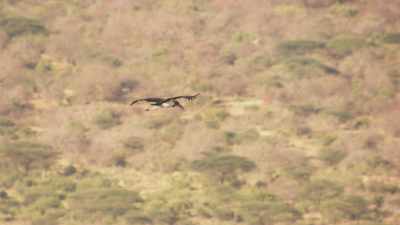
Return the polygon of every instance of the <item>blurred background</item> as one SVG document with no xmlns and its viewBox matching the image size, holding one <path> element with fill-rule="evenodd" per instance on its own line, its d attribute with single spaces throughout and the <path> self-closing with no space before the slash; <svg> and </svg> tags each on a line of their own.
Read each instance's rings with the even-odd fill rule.
<svg viewBox="0 0 400 225">
<path fill-rule="evenodd" d="M 172 225 L 393 225 L 400 224 L 400 92 L 400 1 L 388 0 L 183 0 L 0 0 L 0 223 L 8 225 L 132 225 L 137 224 Z M 145 112 L 145 105 L 129 106 L 129 102 L 137 98 L 196 94 L 202 94 L 195 101 L 185 104 L 186 110 L 172 109 Z"/>
</svg>

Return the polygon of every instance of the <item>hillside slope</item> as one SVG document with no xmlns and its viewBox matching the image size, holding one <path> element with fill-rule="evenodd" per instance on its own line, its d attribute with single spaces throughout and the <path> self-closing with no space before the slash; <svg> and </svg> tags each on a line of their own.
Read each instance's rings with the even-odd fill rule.
<svg viewBox="0 0 400 225">
<path fill-rule="evenodd" d="M 16 225 L 150 224 L 206 225 L 211 224 L 264 225 L 268 224 L 325 225 L 333 224 L 392 225 L 400 224 L 400 118 L 400 3 L 389 0 L 376 1 L 370 0 L 260 0 L 248 1 L 226 0 L 136 0 L 97 1 L 93 0 L 5 0 L 0 2 L 0 152 L 0 223 Z M 150 96 L 168 96 L 201 93 L 198 99 L 185 105 L 186 110 L 170 109 L 146 112 L 145 105 L 128 106 L 132 99 Z"/>
</svg>

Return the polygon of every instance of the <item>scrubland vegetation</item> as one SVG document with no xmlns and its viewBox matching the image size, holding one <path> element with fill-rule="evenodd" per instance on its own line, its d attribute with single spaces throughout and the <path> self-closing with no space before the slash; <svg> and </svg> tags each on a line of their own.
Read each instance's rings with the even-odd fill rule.
<svg viewBox="0 0 400 225">
<path fill-rule="evenodd" d="M 182 225 L 233 224 L 266 225 L 396 225 L 400 223 L 400 2 L 389 0 L 262 0 L 246 1 L 224 0 L 111 0 L 2 0 L 0 7 L 0 224 L 20 225 L 106 225 L 151 224 Z M 146 112 L 140 106 L 130 107 L 128 102 L 136 97 L 193 94 L 198 92 L 202 95 L 182 111 L 173 109 Z"/>
</svg>

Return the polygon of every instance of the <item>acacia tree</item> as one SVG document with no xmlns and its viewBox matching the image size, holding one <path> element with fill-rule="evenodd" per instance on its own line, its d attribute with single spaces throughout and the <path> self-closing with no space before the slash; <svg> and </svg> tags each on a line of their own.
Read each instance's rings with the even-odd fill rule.
<svg viewBox="0 0 400 225">
<path fill-rule="evenodd" d="M 192 162 L 192 167 L 194 170 L 207 173 L 210 176 L 215 179 L 220 183 L 224 183 L 225 181 L 232 182 L 237 181 L 237 176 L 239 172 L 248 172 L 253 170 L 256 168 L 256 164 L 252 161 L 244 157 L 232 155 L 218 154 L 208 154 L 204 159 L 196 160 Z"/>
<path fill-rule="evenodd" d="M 55 161 L 57 157 L 57 152 L 53 151 L 50 146 L 32 142 L 12 142 L 4 145 L 0 147 L 0 164 L 4 169 L 4 167 L 14 169 L 22 170 L 25 174 L 34 169 L 46 169 L 50 167 Z"/>
</svg>

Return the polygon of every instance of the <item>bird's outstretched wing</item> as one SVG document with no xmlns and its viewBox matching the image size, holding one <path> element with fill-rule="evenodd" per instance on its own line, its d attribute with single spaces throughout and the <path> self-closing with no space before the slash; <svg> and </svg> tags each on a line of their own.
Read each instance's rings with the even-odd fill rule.
<svg viewBox="0 0 400 225">
<path fill-rule="evenodd" d="M 163 102 L 165 100 L 162 98 L 145 98 L 141 99 L 138 99 L 131 102 L 130 105 L 132 105 L 139 102 L 143 101 L 150 102 L 155 102 L 155 103 L 159 102 Z"/>
<path fill-rule="evenodd" d="M 168 98 L 167 97 L 164 101 L 163 99 L 163 102 L 167 102 L 173 100 L 181 99 L 181 98 L 185 99 L 189 101 L 191 101 L 196 98 L 196 97 L 200 95 L 200 93 L 198 93 L 194 95 L 189 96 L 191 95 L 183 96 L 179 96 Z"/>
</svg>

